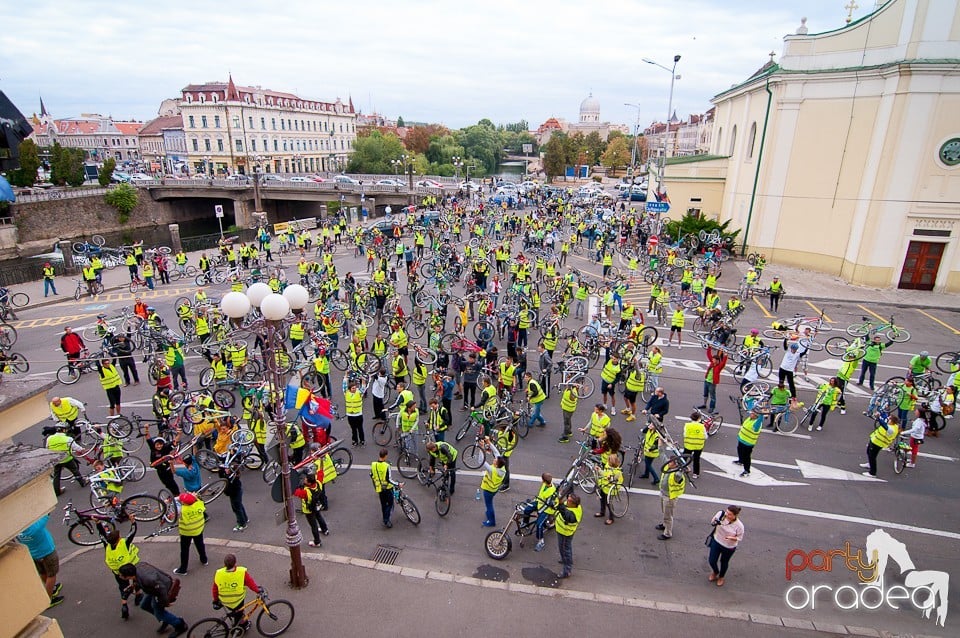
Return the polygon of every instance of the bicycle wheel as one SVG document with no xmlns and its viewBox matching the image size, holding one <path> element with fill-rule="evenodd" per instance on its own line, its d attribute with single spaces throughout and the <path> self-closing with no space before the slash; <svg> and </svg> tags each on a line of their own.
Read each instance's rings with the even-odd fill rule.
<svg viewBox="0 0 960 638">
<path fill-rule="evenodd" d="M 719 432 L 723 424 L 723 417 L 718 414 L 712 416 L 707 420 L 709 424 L 707 431 L 708 436 L 712 436 Z"/>
<path fill-rule="evenodd" d="M 930 412 L 928 420 L 928 427 L 931 431 L 938 432 L 944 428 L 946 424 L 946 421 L 943 415 L 939 413 L 934 413 Z"/>
<path fill-rule="evenodd" d="M 92 520 L 84 520 L 75 523 L 70 526 L 68 533 L 69 540 L 76 545 L 81 546 L 95 546 L 101 544 L 101 538 L 96 526 Z"/>
<path fill-rule="evenodd" d="M 895 443 L 896 447 L 894 451 L 894 470 L 896 474 L 901 474 L 906 466 L 907 458 L 906 450 L 898 443 Z"/>
<path fill-rule="evenodd" d="M 898 343 L 903 343 L 910 340 L 911 336 L 908 331 L 898 327 L 892 327 L 885 333 L 888 340 Z"/>
<path fill-rule="evenodd" d="M 848 350 L 852 342 L 852 340 L 844 336 L 835 336 L 828 339 L 825 344 L 825 349 L 831 356 L 842 357 Z"/>
<path fill-rule="evenodd" d="M 220 619 L 216 618 L 205 618 L 192 625 L 187 635 L 187 638 L 226 638 L 231 635 L 231 631 L 227 623 Z"/>
<path fill-rule="evenodd" d="M 853 324 L 847 327 L 846 330 L 847 334 L 854 337 L 867 337 L 871 330 L 872 325 L 868 322 L 861 322 L 863 323 Z"/>
<path fill-rule="evenodd" d="M 345 474 L 352 466 L 353 458 L 352 453 L 348 448 L 342 447 L 330 452 L 330 456 L 338 476 Z"/>
<path fill-rule="evenodd" d="M 799 426 L 800 420 L 800 414 L 795 410 L 789 410 L 789 409 L 779 414 L 775 422 L 775 429 L 782 433 L 789 434 L 795 432 Z"/>
<path fill-rule="evenodd" d="M 148 494 L 139 494 L 126 498 L 121 505 L 121 512 L 127 516 L 132 516 L 138 521 L 156 521 L 162 517 L 166 508 L 165 504 L 156 496 Z"/>
<path fill-rule="evenodd" d="M 121 473 L 125 477 L 124 481 L 138 482 L 144 478 L 146 471 L 145 463 L 137 457 L 133 456 L 125 456 L 118 461 L 115 466 Z"/>
<path fill-rule="evenodd" d="M 280 464 L 276 461 L 272 460 L 265 464 L 261 470 L 262 477 L 265 483 L 272 484 L 280 476 L 281 470 Z"/>
<path fill-rule="evenodd" d="M 330 351 L 330 361 L 337 370 L 346 371 L 350 366 L 350 360 L 346 354 L 340 349 L 335 348 Z"/>
<path fill-rule="evenodd" d="M 467 469 L 476 470 L 483 466 L 485 459 L 485 451 L 476 444 L 475 443 L 464 447 L 460 455 L 463 464 Z"/>
<path fill-rule="evenodd" d="M 936 367 L 942 372 L 952 374 L 953 370 L 952 368 L 960 363 L 960 353 L 952 351 L 947 351 L 938 355 L 936 359 Z"/>
<path fill-rule="evenodd" d="M 216 454 L 211 450 L 205 448 L 201 448 L 196 452 L 195 457 L 200 466 L 210 472 L 216 472 L 219 464 L 219 460 Z"/>
<path fill-rule="evenodd" d="M 495 560 L 501 560 L 505 559 L 512 549 L 512 541 L 505 530 L 492 531 L 485 537 L 484 547 L 489 557 Z"/>
<path fill-rule="evenodd" d="M 219 388 L 213 391 L 212 396 L 214 403 L 224 410 L 230 410 L 234 405 L 236 400 L 235 396 L 230 390 L 223 388 Z"/>
<path fill-rule="evenodd" d="M 421 519 L 419 510 L 413 501 L 408 496 L 403 496 L 400 501 L 401 509 L 408 520 L 414 525 L 419 525 Z"/>
<path fill-rule="evenodd" d="M 56 375 L 59 382 L 65 385 L 71 385 L 80 380 L 81 373 L 78 367 L 67 364 L 65 364 L 58 369 Z"/>
<path fill-rule="evenodd" d="M 417 349 L 417 357 L 426 365 L 431 365 L 435 364 L 438 358 L 437 354 L 434 350 L 427 348 Z"/>
<path fill-rule="evenodd" d="M 405 449 L 403 449 L 398 453 L 396 465 L 398 471 L 403 478 L 413 478 L 416 476 L 419 459 L 415 454 Z"/>
<path fill-rule="evenodd" d="M 623 485 L 613 485 L 608 496 L 608 505 L 612 514 L 616 518 L 621 518 L 626 515 L 629 508 L 629 492 Z"/>
<path fill-rule="evenodd" d="M 380 446 L 386 446 L 391 443 L 393 435 L 393 428 L 390 427 L 386 421 L 380 421 L 375 423 L 372 430 L 372 435 L 375 443 Z"/>
<path fill-rule="evenodd" d="M 21 292 L 17 292 L 10 295 L 10 302 L 13 306 L 18 308 L 26 306 L 30 300 L 29 296 L 25 293 Z"/>
<path fill-rule="evenodd" d="M 591 377 L 585 376 L 576 381 L 580 384 L 580 388 L 577 392 L 579 398 L 586 399 L 593 395 L 596 389 L 594 380 Z"/>
<path fill-rule="evenodd" d="M 105 490 L 98 489 L 89 491 L 89 501 L 90 505 L 98 514 L 106 516 L 112 511 L 113 505 L 113 493 Z"/>
<path fill-rule="evenodd" d="M 260 633 L 265 636 L 277 636 L 283 634 L 291 626 L 294 619 L 295 613 L 294 607 L 290 602 L 281 599 L 279 600 L 264 601 L 265 607 L 259 614 L 256 621 L 257 628 Z"/>
<path fill-rule="evenodd" d="M 453 333 L 446 333 L 441 337 L 439 346 L 441 351 L 449 355 L 454 353 L 453 347 L 456 341 L 459 339 L 457 335 Z"/>
<path fill-rule="evenodd" d="M 469 418 L 465 420 L 465 421 L 455 434 L 455 440 L 460 441 L 464 438 L 474 424 L 473 418 Z"/>
<path fill-rule="evenodd" d="M 16 329 L 12 326 L 4 322 L 0 322 L 0 347 L 8 348 L 12 347 L 14 343 L 16 343 L 18 335 Z"/>
<path fill-rule="evenodd" d="M 596 481 L 592 470 L 583 466 L 580 466 L 575 476 L 575 481 L 586 494 L 594 494 L 597 488 Z"/>
<path fill-rule="evenodd" d="M 199 376 L 199 380 L 200 386 L 205 388 L 213 385 L 214 381 L 214 372 L 212 368 L 208 367 L 203 370 Z"/>
<path fill-rule="evenodd" d="M 442 486 L 437 491 L 435 502 L 435 507 L 439 516 L 443 517 L 449 513 L 451 503 L 449 494 L 446 487 Z"/>
<path fill-rule="evenodd" d="M 227 482 L 226 479 L 218 479 L 204 485 L 197 491 L 196 496 L 206 504 L 210 503 L 217 499 L 225 490 L 227 486 Z"/>
</svg>

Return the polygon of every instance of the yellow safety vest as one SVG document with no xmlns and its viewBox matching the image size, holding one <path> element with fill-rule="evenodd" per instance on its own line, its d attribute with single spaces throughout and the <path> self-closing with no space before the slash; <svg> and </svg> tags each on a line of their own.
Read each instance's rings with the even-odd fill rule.
<svg viewBox="0 0 960 638">
<path fill-rule="evenodd" d="M 407 412 L 405 409 L 400 415 L 400 421 L 401 431 L 405 433 L 415 431 L 417 427 L 419 419 L 419 411 L 415 409 L 411 412 Z"/>
<path fill-rule="evenodd" d="M 760 433 L 759 429 L 755 430 L 754 427 L 760 419 L 756 418 L 752 419 L 748 417 L 742 424 L 738 432 L 738 437 L 739 441 L 746 445 L 755 446 L 758 440 Z"/>
<path fill-rule="evenodd" d="M 634 392 L 639 392 L 645 387 L 646 379 L 646 374 L 642 371 L 633 369 L 628 376 L 626 382 L 626 390 Z"/>
<path fill-rule="evenodd" d="M 389 467 L 389 463 L 385 461 L 376 461 L 371 464 L 371 469 L 370 473 L 376 492 L 378 493 L 382 491 L 392 489 L 392 485 L 388 479 Z"/>
<path fill-rule="evenodd" d="M 561 406 L 562 411 L 569 412 L 574 412 L 577 407 L 579 398 L 572 388 L 568 388 L 563 393 L 561 397 L 560 408 Z"/>
<path fill-rule="evenodd" d="M 537 497 L 537 504 L 538 508 L 545 508 L 544 512 L 548 515 L 553 515 L 557 512 L 555 507 L 545 507 L 552 497 L 556 494 L 557 490 L 556 486 L 552 484 L 546 485 L 541 484 Z"/>
<path fill-rule="evenodd" d="M 608 383 L 612 383 L 615 381 L 621 370 L 621 366 L 618 364 L 613 364 L 612 360 L 608 360 L 601 371 L 601 379 Z"/>
<path fill-rule="evenodd" d="M 59 407 L 55 406 L 51 403 L 50 406 L 52 413 L 61 421 L 71 421 L 77 419 L 79 416 L 79 408 L 68 401 L 62 400 Z"/>
<path fill-rule="evenodd" d="M 527 392 L 530 403 L 535 404 L 541 403 L 546 400 L 547 397 L 545 392 L 537 381 L 531 379 L 528 385 Z"/>
<path fill-rule="evenodd" d="M 234 571 L 228 571 L 226 567 L 218 569 L 215 575 L 214 581 L 217 587 L 219 600 L 226 607 L 230 609 L 235 609 L 239 607 L 244 603 L 246 590 L 245 583 L 246 568 L 238 566 Z"/>
<path fill-rule="evenodd" d="M 204 519 L 205 505 L 202 500 L 198 499 L 190 505 L 182 504 L 178 523 L 179 535 L 192 537 L 202 535 L 205 523 Z"/>
<path fill-rule="evenodd" d="M 501 363 L 499 368 L 500 370 L 500 375 L 501 383 L 506 387 L 512 386 L 513 382 L 513 376 L 517 368 L 516 364 L 508 366 L 506 363 Z"/>
<path fill-rule="evenodd" d="M 684 424 L 684 431 L 683 440 L 685 449 L 693 451 L 704 449 L 705 443 L 707 437 L 705 427 L 701 422 L 695 421 L 691 421 Z"/>
<path fill-rule="evenodd" d="M 576 531 L 582 518 L 582 505 L 576 505 L 578 506 L 566 508 L 575 515 L 575 522 L 571 523 L 567 523 L 563 518 L 562 515 L 558 515 L 555 519 L 555 527 L 557 534 L 565 536 L 572 536 Z"/>
<path fill-rule="evenodd" d="M 64 455 L 58 463 L 66 463 L 72 460 L 73 456 L 71 450 L 71 437 L 61 432 L 52 435 L 47 439 L 46 444 L 48 450 L 60 452 Z"/>
<path fill-rule="evenodd" d="M 483 475 L 481 485 L 481 489 L 487 492 L 491 492 L 496 493 L 499 489 L 503 481 L 506 472 L 501 468 L 497 468 L 492 466 L 490 470 L 486 470 Z"/>
<path fill-rule="evenodd" d="M 663 481 L 667 481 L 668 493 L 668 498 L 672 500 L 679 498 L 685 491 L 686 482 L 679 472 L 663 472 L 661 475 L 661 485 Z M 680 480 L 670 480 L 671 476 Z"/>
<path fill-rule="evenodd" d="M 112 365 L 107 366 L 102 366 L 102 371 L 100 377 L 100 381 L 103 388 L 105 390 L 120 386 L 122 381 L 119 371 Z"/>
<path fill-rule="evenodd" d="M 897 437 L 899 434 L 899 427 L 895 423 L 891 426 L 893 429 L 893 433 L 889 434 L 883 425 L 878 425 L 873 431 L 870 436 L 870 442 L 882 449 L 889 447 Z"/>
<path fill-rule="evenodd" d="M 359 415 L 362 413 L 363 401 L 363 394 L 358 390 L 351 392 L 349 390 L 344 393 L 346 413 L 348 415 Z"/>
<path fill-rule="evenodd" d="M 659 441 L 659 434 L 654 430 L 648 429 L 644 435 L 644 440 L 643 444 L 644 456 L 650 458 L 656 458 L 660 456 Z"/>
<path fill-rule="evenodd" d="M 654 374 L 661 374 L 663 370 L 662 363 L 662 353 L 652 353 L 648 360 L 647 370 Z"/>
<path fill-rule="evenodd" d="M 589 435 L 594 438 L 598 438 L 610 424 L 611 421 L 610 416 L 605 413 L 601 415 L 594 411 L 591 416 L 591 421 Z"/>
<path fill-rule="evenodd" d="M 113 573 L 118 574 L 120 567 L 126 564 L 130 564 L 135 565 L 139 563 L 139 548 L 132 544 L 128 547 L 126 539 L 122 538 L 118 540 L 116 547 L 110 547 L 108 544 L 105 549 L 105 562 L 108 567 Z"/>
</svg>

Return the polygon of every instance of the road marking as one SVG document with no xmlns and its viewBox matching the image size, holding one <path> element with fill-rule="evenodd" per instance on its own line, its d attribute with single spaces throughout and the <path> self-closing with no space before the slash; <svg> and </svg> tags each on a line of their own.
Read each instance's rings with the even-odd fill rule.
<svg viewBox="0 0 960 638">
<path fill-rule="evenodd" d="M 748 476 L 740 476 L 742 470 L 740 466 L 733 463 L 738 459 L 733 456 L 703 452 L 701 458 L 719 468 L 720 472 L 707 470 L 707 473 L 726 478 L 739 482 L 761 487 L 801 486 L 810 484 L 806 483 L 780 480 L 770 476 L 759 470 L 752 470 Z"/>
<path fill-rule="evenodd" d="M 817 464 L 797 459 L 796 463 L 800 471 L 804 478 L 835 480 L 875 482 L 887 482 L 882 479 L 871 477 L 841 469 Z"/>
<path fill-rule="evenodd" d="M 887 323 L 888 319 L 880 316 L 875 313 L 862 305 L 858 304 L 857 307 L 867 313 L 871 315 L 880 321 L 885 324 Z"/>
<path fill-rule="evenodd" d="M 925 457 L 937 460 L 942 460 L 952 462 L 957 462 L 958 458 L 946 456 L 928 453 L 920 452 L 919 455 L 921 457 Z"/>
<path fill-rule="evenodd" d="M 86 313 L 69 316 L 60 316 L 56 317 L 21 320 L 13 323 L 14 327 L 18 329 L 24 329 L 54 326 L 75 321 L 86 318 L 94 317 L 96 313 Z"/>
<path fill-rule="evenodd" d="M 770 314 L 764 306 L 760 302 L 756 297 L 751 297 L 753 301 L 761 311 L 764 314 L 765 318 L 774 318 L 774 315 Z"/>
<path fill-rule="evenodd" d="M 776 431 L 771 431 L 771 433 L 780 436 L 808 440 L 812 438 L 810 435 L 787 433 Z M 735 423 L 723 423 L 721 427 L 733 428 L 739 430 L 741 426 Z M 674 418 L 685 422 L 689 421 L 689 417 L 675 415 Z"/>
<path fill-rule="evenodd" d="M 922 310 L 918 309 L 915 309 L 916 311 L 949 330 L 955 335 L 960 335 L 960 331 Z"/>
<path fill-rule="evenodd" d="M 960 541 L 960 532 L 935 529 L 876 519 L 872 519 L 828 512 L 821 510 L 810 510 L 743 500 L 737 500 L 738 505 L 763 511 L 807 518 L 837 521 L 871 527 L 880 527 Z M 693 501 L 727 506 L 730 502 L 730 496 L 719 497 L 703 496 L 687 491 L 682 498 L 686 501 Z M 636 495 L 660 498 L 659 488 L 628 488 L 629 492 Z M 542 481 L 541 476 L 511 473 L 511 480 L 519 480 L 538 484 Z M 482 472 L 470 470 L 458 469 L 458 474 L 481 478 Z M 354 463 L 350 468 L 370 469 L 370 465 L 358 464 Z"/>
<path fill-rule="evenodd" d="M 826 315 L 822 313 L 824 312 L 808 300 L 804 302 L 809 306 L 819 315 L 823 314 L 824 321 L 831 323 L 835 323 Z"/>
</svg>

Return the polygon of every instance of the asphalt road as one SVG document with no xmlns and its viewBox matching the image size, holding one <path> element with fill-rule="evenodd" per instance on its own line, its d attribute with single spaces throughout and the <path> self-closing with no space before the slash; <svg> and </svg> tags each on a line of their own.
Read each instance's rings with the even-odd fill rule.
<svg viewBox="0 0 960 638">
<path fill-rule="evenodd" d="M 878 482 L 860 476 L 871 422 L 862 415 L 869 393 L 854 386 L 847 391 L 848 414 L 831 413 L 822 432 L 799 430 L 791 437 L 764 431 L 755 452 L 753 476 L 741 480 L 732 462 L 736 455 L 737 412 L 726 396 L 737 392 L 733 378 L 726 374 L 718 392 L 718 406 L 727 425 L 706 444 L 703 474 L 678 505 L 673 539 L 665 542 L 656 539 L 660 512 L 655 488 L 645 483 L 631 494 L 629 513 L 610 527 L 593 517 L 595 497 L 584 497 L 585 516 L 575 541 L 575 579 L 559 586 L 622 596 L 634 596 L 822 622 L 871 627 L 902 633 L 950 634 L 951 619 L 943 630 L 914 609 L 844 610 L 821 590 L 814 608 L 790 609 L 784 596 L 792 585 L 857 585 L 857 577 L 835 559 L 830 570 L 808 568 L 785 579 L 785 561 L 792 550 L 813 551 L 863 547 L 867 534 L 881 527 L 904 544 L 918 569 L 960 574 L 960 519 L 951 485 L 957 478 L 960 453 L 955 426 L 951 421 L 938 438 L 928 438 L 917 467 L 895 476 L 890 455 L 883 453 Z M 396 564 L 470 576 L 494 562 L 494 578 L 517 582 L 549 581 L 541 568 L 558 572 L 553 537 L 542 555 L 515 543 L 511 555 L 502 562 L 491 561 L 484 552 L 483 506 L 472 498 L 480 479 L 462 470 L 451 514 L 442 520 L 433 512 L 431 492 L 412 481 L 408 491 L 422 510 L 423 522 L 416 529 L 401 518 L 390 531 L 380 526 L 378 506 L 364 465 L 375 459 L 376 450 L 371 442 L 354 452 L 355 468 L 329 488 L 331 535 L 323 540 L 326 552 L 371 559 L 379 543 L 402 549 Z M 907 310 L 839 303 L 822 308 L 788 297 L 781 305 L 779 317 L 824 310 L 837 330 L 867 314 L 896 318 L 912 333 L 912 341 L 888 349 L 880 363 L 880 378 L 902 374 L 910 356 L 923 349 L 935 354 L 956 348 L 957 313 L 936 311 L 937 322 Z M 113 312 L 132 301 L 132 294 L 109 293 L 94 301 L 72 301 L 21 312 L 17 348 L 31 360 L 31 375 L 48 380 L 63 362 L 56 343 L 64 325 L 90 326 L 97 312 Z M 513 490 L 496 496 L 497 523 L 505 523 L 514 503 L 535 495 L 541 471 L 563 475 L 575 453 L 575 446 L 557 443 L 561 425 L 558 392 L 545 405 L 546 431 L 535 430 L 519 445 L 511 460 Z M 211 504 L 207 535 L 282 546 L 284 529 L 274 524 L 277 510 L 258 474 L 245 475 L 245 503 L 253 523 L 243 534 L 232 533 L 233 519 L 225 498 Z M 692 406 L 700 405 L 705 352 L 693 344 L 665 349 L 664 385 L 671 400 L 670 427 L 676 439 Z M 708 584 L 705 539 L 712 515 L 728 503 L 742 504 L 747 536 L 735 556 L 724 589 Z M 812 402 L 817 384 L 835 373 L 840 363 L 823 352 L 811 354 L 809 381 L 799 381 L 801 399 Z M 106 416 L 105 398 L 95 376 L 86 375 L 77 385 L 57 391 L 90 403 L 90 416 Z M 193 285 L 161 287 L 149 300 L 170 323 L 174 323 L 173 299 L 193 291 Z M 150 385 L 123 388 L 125 411 L 149 415 Z M 759 304 L 748 303 L 739 328 L 766 327 L 771 320 Z M 625 423 L 619 414 L 613 421 L 628 443 L 634 442 L 641 422 Z M 337 255 L 338 271 L 363 273 L 363 265 L 350 255 Z M 571 256 L 571 267 L 598 274 L 600 267 L 583 257 Z M 88 495 L 74 485 L 61 498 L 85 504 Z M 648 287 L 638 284 L 629 293 L 645 310 Z M 171 568 L 176 564 L 176 551 L 171 547 L 154 563 Z M 160 489 L 154 475 L 126 491 Z M 206 366 L 200 358 L 187 361 L 191 381 Z M 41 445 L 38 425 L 20 438 Z M 577 416 L 586 423 L 591 400 L 583 400 Z M 886 573 L 888 587 L 901 578 L 892 565 Z M 336 422 L 333 433 L 347 436 L 346 422 Z M 55 525 L 59 546 L 68 544 L 64 530 Z M 960 600 L 956 586 L 949 597 L 955 608 Z M 803 555 L 793 552 L 793 560 L 802 562 Z M 113 586 L 103 572 L 103 586 Z M 464 414 L 455 411 L 455 425 Z M 721 278 L 720 286 L 735 286 Z M 599 387 L 599 370 L 592 371 Z"/>
</svg>

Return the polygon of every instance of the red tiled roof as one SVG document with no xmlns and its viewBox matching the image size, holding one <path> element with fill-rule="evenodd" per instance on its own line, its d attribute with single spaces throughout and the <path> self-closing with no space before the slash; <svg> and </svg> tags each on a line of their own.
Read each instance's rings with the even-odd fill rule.
<svg viewBox="0 0 960 638">
<path fill-rule="evenodd" d="M 136 122 L 113 122 L 114 126 L 124 135 L 137 135 L 143 126 L 142 123 Z"/>
<path fill-rule="evenodd" d="M 179 114 L 174 116 L 162 116 L 148 122 L 139 130 L 139 135 L 143 136 L 150 135 L 162 135 L 163 130 L 168 129 L 183 129 L 182 117 Z"/>
<path fill-rule="evenodd" d="M 332 106 L 337 102 L 304 98 L 291 93 L 248 86 L 235 85 L 236 90 L 242 100 L 245 94 L 262 93 L 264 96 L 291 100 L 299 102 L 314 103 Z M 182 89 L 182 93 L 219 93 L 221 99 L 225 99 L 230 87 L 230 82 L 212 82 L 203 84 L 190 84 Z M 355 112 L 351 104 L 343 105 L 345 111 L 351 113 Z"/>
</svg>

